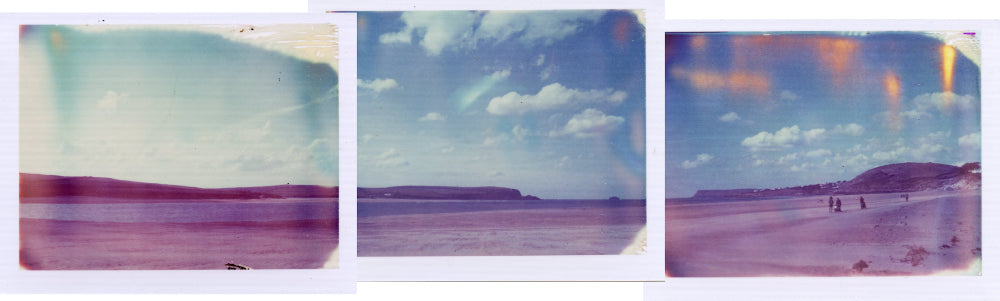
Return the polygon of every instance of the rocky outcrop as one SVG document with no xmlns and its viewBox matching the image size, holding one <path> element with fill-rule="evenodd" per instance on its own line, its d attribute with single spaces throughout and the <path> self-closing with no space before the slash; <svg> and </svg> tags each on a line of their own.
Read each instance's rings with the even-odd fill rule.
<svg viewBox="0 0 1000 301">
<path fill-rule="evenodd" d="M 424 199 L 447 200 L 508 200 L 537 199 L 537 197 L 531 196 L 522 196 L 520 191 L 516 189 L 500 187 L 461 187 L 439 186 L 394 186 L 396 187 L 376 188 L 358 188 L 358 198 L 381 198 L 404 199 Z"/>
</svg>

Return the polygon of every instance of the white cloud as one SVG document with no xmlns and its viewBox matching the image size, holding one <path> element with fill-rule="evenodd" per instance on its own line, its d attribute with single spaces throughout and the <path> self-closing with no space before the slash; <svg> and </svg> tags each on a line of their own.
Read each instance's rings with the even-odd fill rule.
<svg viewBox="0 0 1000 301">
<path fill-rule="evenodd" d="M 737 121 L 741 119 L 739 115 L 734 112 L 730 112 L 718 118 L 720 121 L 727 122 L 733 122 Z"/>
<path fill-rule="evenodd" d="M 926 108 L 934 107 L 935 108 L 942 112 L 949 112 L 952 110 L 956 110 L 967 111 L 976 109 L 976 97 L 969 95 L 958 95 L 951 92 L 944 92 L 942 93 L 929 93 L 916 96 L 913 101 L 919 109 L 926 111 Z"/>
<path fill-rule="evenodd" d="M 784 90 L 779 94 L 779 99 L 784 100 L 793 101 L 799 99 L 799 96 L 792 92 L 790 91 Z"/>
<path fill-rule="evenodd" d="M 430 55 L 438 55 L 446 48 L 458 44 L 470 44 L 473 35 L 472 30 L 478 18 L 478 13 L 469 11 L 448 11 L 426 12 L 409 11 L 402 14 L 400 18 L 405 24 L 404 28 L 398 32 L 383 34 L 380 38 L 381 43 L 411 43 L 414 33 L 418 35 L 419 43 Z"/>
<path fill-rule="evenodd" d="M 544 63 L 545 59 L 545 55 L 544 54 L 540 54 L 538 58 L 536 60 L 535 64 L 536 66 L 540 66 Z"/>
<path fill-rule="evenodd" d="M 791 164 L 798 160 L 798 154 L 796 153 L 792 153 L 783 156 L 778 159 L 777 164 L 783 165 L 790 164 Z"/>
<path fill-rule="evenodd" d="M 376 167 L 395 167 L 408 166 L 409 162 L 404 158 L 400 154 L 395 148 L 392 148 L 382 153 L 377 156 Z"/>
<path fill-rule="evenodd" d="M 442 121 L 446 120 L 446 117 L 438 113 L 434 112 L 430 112 L 417 120 L 423 122 L 434 121 Z"/>
<path fill-rule="evenodd" d="M 820 128 L 803 131 L 796 125 L 795 126 L 783 128 L 773 133 L 763 131 L 753 136 L 745 138 L 741 144 L 752 151 L 773 150 L 788 148 L 801 142 L 810 143 L 822 139 L 825 133 L 825 129 Z"/>
<path fill-rule="evenodd" d="M 393 79 L 380 79 L 369 80 L 358 79 L 357 83 L 359 88 L 371 90 L 377 93 L 398 87 L 398 83 Z"/>
<path fill-rule="evenodd" d="M 562 167 L 567 165 L 570 158 L 569 156 L 564 156 L 560 158 L 557 164 L 557 167 Z"/>
<path fill-rule="evenodd" d="M 521 95 L 516 92 L 510 92 L 503 96 L 491 99 L 486 111 L 496 115 L 502 115 L 521 114 L 532 111 L 548 110 L 573 104 L 600 103 L 608 103 L 616 105 L 624 101 L 627 96 L 627 92 L 610 89 L 585 91 L 567 88 L 557 82 L 543 87 L 536 95 Z"/>
<path fill-rule="evenodd" d="M 552 133 L 552 136 L 565 135 L 571 135 L 580 138 L 599 136 L 611 132 L 618 126 L 624 122 L 624 118 L 610 115 L 606 115 L 601 111 L 594 109 L 587 109 L 581 113 L 573 116 L 567 123 L 562 131 Z"/>
<path fill-rule="evenodd" d="M 97 107 L 102 110 L 110 112 L 117 112 L 119 102 L 125 100 L 123 99 L 129 95 L 126 93 L 122 93 L 120 94 L 114 91 L 109 90 L 105 94 L 99 101 L 98 99 Z"/>
<path fill-rule="evenodd" d="M 503 176 L 506 174 L 500 171 L 491 171 L 487 173 L 487 176 L 494 177 L 498 177 Z"/>
<path fill-rule="evenodd" d="M 839 124 L 835 127 L 833 131 L 834 133 L 843 134 L 854 136 L 859 136 L 865 133 L 865 129 L 863 126 L 853 123 L 845 125 L 839 125 Z"/>
<path fill-rule="evenodd" d="M 444 153 L 450 153 L 454 151 L 455 149 L 455 147 L 454 146 L 450 146 L 450 147 L 442 149 L 441 152 Z"/>
<path fill-rule="evenodd" d="M 802 135 L 806 143 L 811 143 L 820 140 L 824 137 L 826 130 L 821 128 L 816 128 L 818 129 L 813 129 L 803 132 Z"/>
<path fill-rule="evenodd" d="M 554 66 L 552 65 L 548 65 L 550 66 L 545 67 L 539 74 L 540 79 L 545 80 L 549 78 L 552 74 L 554 71 Z"/>
<path fill-rule="evenodd" d="M 959 146 L 969 148 L 973 148 L 977 149 L 981 147 L 981 133 L 977 132 L 978 133 L 972 133 L 958 138 L 958 142 Z"/>
<path fill-rule="evenodd" d="M 557 13 L 539 11 L 535 12 L 501 11 L 490 12 L 483 16 L 476 34 L 477 40 L 492 41 L 503 41 L 509 39 L 515 39 L 527 43 L 538 41 L 548 44 L 579 31 L 582 24 L 595 22 L 604 13 L 600 11 L 582 10 L 578 11 L 565 11 Z"/>
<path fill-rule="evenodd" d="M 816 150 L 810 151 L 805 154 L 806 157 L 825 157 L 830 156 L 833 154 L 831 150 L 825 149 L 818 149 Z"/>
<path fill-rule="evenodd" d="M 893 150 L 885 151 L 879 151 L 872 154 L 871 158 L 877 161 L 897 161 L 909 150 L 905 147 L 899 147 Z"/>
<path fill-rule="evenodd" d="M 491 74 L 490 76 L 496 79 L 503 79 L 509 77 L 510 73 L 511 75 L 511 70 L 509 69 L 505 69 L 503 70 L 497 71 Z"/>
<path fill-rule="evenodd" d="M 681 165 L 685 169 L 689 169 L 697 167 L 701 165 L 710 161 L 714 156 L 707 154 L 703 153 L 697 155 L 695 161 L 687 160 L 683 161 Z"/>
<path fill-rule="evenodd" d="M 376 135 L 370 134 L 366 134 L 362 136 L 362 141 L 363 143 L 367 143 L 368 142 L 376 137 Z"/>
<path fill-rule="evenodd" d="M 502 135 L 490 136 L 485 138 L 483 144 L 483 145 L 488 146 L 496 145 L 500 143 L 501 142 L 509 140 L 509 137 L 505 134 L 500 134 Z"/>
<path fill-rule="evenodd" d="M 530 131 L 526 128 L 522 127 L 519 125 L 515 125 L 515 126 L 512 130 L 512 132 L 514 139 L 518 141 L 522 141 L 525 137 L 529 135 Z"/>
<path fill-rule="evenodd" d="M 499 42 L 509 40 L 515 40 L 526 43 L 540 42 L 548 44 L 577 32 L 582 24 L 595 21 L 604 13 L 599 11 L 582 11 L 548 12 L 535 12 L 495 11 L 486 13 L 467 11 L 422 12 L 412 11 L 403 13 L 401 19 L 405 24 L 404 28 L 397 32 L 383 34 L 380 38 L 381 43 L 411 43 L 415 35 L 421 46 L 431 55 L 439 55 L 443 50 L 451 48 L 472 47 L 481 42 Z"/>
</svg>

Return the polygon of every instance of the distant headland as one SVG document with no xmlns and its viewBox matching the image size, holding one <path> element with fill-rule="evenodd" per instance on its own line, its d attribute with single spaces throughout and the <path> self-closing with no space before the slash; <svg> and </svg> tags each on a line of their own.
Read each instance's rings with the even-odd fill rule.
<svg viewBox="0 0 1000 301">
<path fill-rule="evenodd" d="M 936 163 L 899 163 L 880 166 L 864 172 L 849 181 L 844 181 L 783 188 L 751 189 L 700 190 L 690 199 L 745 198 L 760 198 L 823 195 L 908 192 L 934 190 L 968 190 L 981 189 L 982 184 L 981 167 L 979 162 L 965 164 L 960 167 Z"/>
<path fill-rule="evenodd" d="M 358 198 L 409 199 L 461 200 L 540 200 L 540 198 L 530 195 L 522 195 L 519 190 L 511 188 L 487 186 L 483 187 L 461 187 L 439 186 L 393 186 L 395 187 L 377 188 L 358 188 Z"/>
</svg>

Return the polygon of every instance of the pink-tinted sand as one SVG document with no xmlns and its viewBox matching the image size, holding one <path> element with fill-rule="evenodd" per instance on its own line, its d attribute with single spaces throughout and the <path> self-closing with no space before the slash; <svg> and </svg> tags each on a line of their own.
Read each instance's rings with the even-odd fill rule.
<svg viewBox="0 0 1000 301">
<path fill-rule="evenodd" d="M 749 201 L 709 202 L 668 202 L 666 206 L 666 273 L 670 276 L 720 277 L 743 276 L 856 276 L 879 275 L 917 275 L 961 271 L 966 274 L 979 274 L 977 263 L 981 260 L 981 196 L 979 191 L 966 192 L 927 192 L 911 193 L 909 203 L 897 193 L 864 195 L 868 208 L 861 211 L 858 196 L 838 196 L 843 202 L 843 213 L 829 213 L 826 196 Z"/>
<path fill-rule="evenodd" d="M 110 222 L 76 221 L 34 218 L 20 218 L 20 261 L 23 268 L 43 270 L 187 270 L 226 269 L 225 263 L 233 263 L 257 269 L 304 269 L 321 268 L 330 260 L 337 261 L 330 256 L 338 246 L 338 218 L 318 219 L 257 221 L 182 222 Z"/>
<path fill-rule="evenodd" d="M 636 239 L 637 234 L 645 225 L 645 206 L 626 206 L 622 207 L 593 207 L 536 209 L 514 208 L 507 210 L 499 210 L 441 213 L 404 214 L 369 217 L 358 217 L 358 256 L 506 256 L 529 255 L 597 255 L 620 254 Z M 425 202 L 418 200 L 378 200 L 388 202 Z"/>
</svg>

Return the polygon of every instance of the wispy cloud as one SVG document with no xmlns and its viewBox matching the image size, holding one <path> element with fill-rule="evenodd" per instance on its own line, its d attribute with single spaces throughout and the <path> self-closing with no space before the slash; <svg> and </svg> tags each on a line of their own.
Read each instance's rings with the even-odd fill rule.
<svg viewBox="0 0 1000 301">
<path fill-rule="evenodd" d="M 393 79 L 380 79 L 368 80 L 358 79 L 357 83 L 359 88 L 370 90 L 377 94 L 383 91 L 399 87 L 398 83 Z"/>
</svg>

